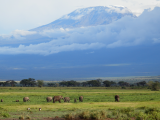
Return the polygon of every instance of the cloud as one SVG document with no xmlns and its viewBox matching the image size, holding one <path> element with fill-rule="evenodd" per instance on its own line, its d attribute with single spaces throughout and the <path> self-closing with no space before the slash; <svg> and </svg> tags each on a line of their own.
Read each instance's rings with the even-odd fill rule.
<svg viewBox="0 0 160 120">
<path fill-rule="evenodd" d="M 42 43 L 34 45 L 30 44 L 29 46 L 21 45 L 18 46 L 20 47 L 14 47 L 16 48 L 10 47 L 0 47 L 0 54 L 36 54 L 47 55 L 61 52 L 66 51 L 82 50 L 91 49 L 96 49 L 104 47 L 106 45 L 99 43 L 93 43 L 87 44 L 89 43 L 84 44 L 80 44 L 74 43 L 66 45 L 54 45 L 54 42 L 52 41 L 48 43 Z"/>
<path fill-rule="evenodd" d="M 154 42 L 152 43 L 160 43 L 160 38 L 153 38 L 153 40 Z"/>
<path fill-rule="evenodd" d="M 46 30 L 38 32 L 32 31 L 25 31 L 17 30 L 13 32 L 11 36 L 5 36 L 1 35 L 0 40 L 1 44 L 5 44 L 6 45 L 1 45 L 0 50 L 0 54 L 33 54 L 48 55 L 52 54 L 66 51 L 85 50 L 89 49 L 90 50 L 98 49 L 106 47 L 105 48 L 107 49 L 119 47 L 125 47 L 141 45 L 146 45 L 159 44 L 160 42 L 160 23 L 159 25 L 160 17 L 160 7 L 156 7 L 155 9 L 151 10 L 145 10 L 138 18 L 134 18 L 127 16 L 108 25 L 102 25 L 89 27 L 85 27 L 68 29 L 62 29 L 64 28 L 56 29 Z M 7 41 L 20 43 L 18 42 L 23 41 L 22 43 L 17 45 L 16 47 L 14 46 L 8 45 Z M 30 44 L 24 44 L 27 43 L 30 42 Z M 35 41 L 38 43 L 33 43 Z"/>
<path fill-rule="evenodd" d="M 103 66 L 117 66 L 118 67 L 119 66 L 123 66 L 132 65 L 130 64 L 107 64 Z"/>
<path fill-rule="evenodd" d="M 119 7 L 115 6 L 108 6 L 108 9 L 105 10 L 109 13 L 112 13 L 114 11 L 115 12 L 124 14 L 125 13 L 131 13 L 131 11 L 129 9 L 122 6 L 117 6 Z M 120 9 L 120 7 L 121 7 L 121 8 Z"/>
<path fill-rule="evenodd" d="M 33 35 L 37 33 L 36 31 L 32 31 L 18 30 L 18 29 L 14 31 L 9 35 L 0 35 L 0 40 L 5 39 L 7 40 L 12 39 L 19 39 L 17 40 L 25 39 L 25 36 Z"/>
</svg>

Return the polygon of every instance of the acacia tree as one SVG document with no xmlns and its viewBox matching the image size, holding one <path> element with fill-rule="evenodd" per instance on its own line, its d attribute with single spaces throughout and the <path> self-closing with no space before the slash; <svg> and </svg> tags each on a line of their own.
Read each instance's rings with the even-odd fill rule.
<svg viewBox="0 0 160 120">
<path fill-rule="evenodd" d="M 103 84 L 107 87 L 111 87 L 110 86 L 117 83 L 115 82 L 106 80 L 104 82 L 103 80 Z"/>
<path fill-rule="evenodd" d="M 0 86 L 4 86 L 3 87 L 7 85 L 7 83 L 5 82 L 0 82 Z"/>
<path fill-rule="evenodd" d="M 44 81 L 42 80 L 37 80 L 37 83 L 38 87 L 42 87 L 44 85 Z"/>
<path fill-rule="evenodd" d="M 29 79 L 24 79 L 20 81 L 20 85 L 21 83 L 24 87 L 28 86 L 32 86 L 33 88 L 36 84 L 36 82 L 34 78 L 27 78 Z"/>
<path fill-rule="evenodd" d="M 158 81 L 152 82 L 154 81 L 150 81 L 147 83 L 149 87 L 152 91 L 158 91 L 160 87 L 160 83 Z"/>
<path fill-rule="evenodd" d="M 7 81 L 6 82 L 6 83 L 11 85 L 12 87 L 16 86 L 14 85 L 18 83 L 13 80 L 9 80 Z"/>
<path fill-rule="evenodd" d="M 98 80 L 89 80 L 91 81 L 87 81 L 88 85 L 93 87 L 97 87 L 101 86 L 101 82 Z"/>
</svg>

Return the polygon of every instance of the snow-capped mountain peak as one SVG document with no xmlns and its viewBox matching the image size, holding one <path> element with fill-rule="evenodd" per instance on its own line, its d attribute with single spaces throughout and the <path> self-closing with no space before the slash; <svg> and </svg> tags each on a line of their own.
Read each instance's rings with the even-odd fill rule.
<svg viewBox="0 0 160 120">
<path fill-rule="evenodd" d="M 127 16 L 135 17 L 131 11 L 127 8 L 122 6 L 95 6 L 97 7 L 80 8 L 68 14 L 63 16 L 57 20 L 54 21 L 49 24 L 42 26 L 39 27 L 31 30 L 36 31 L 40 31 L 48 29 L 65 28 L 85 27 L 90 26 L 104 25 L 112 23 L 112 22 L 122 18 L 122 17 Z"/>
</svg>

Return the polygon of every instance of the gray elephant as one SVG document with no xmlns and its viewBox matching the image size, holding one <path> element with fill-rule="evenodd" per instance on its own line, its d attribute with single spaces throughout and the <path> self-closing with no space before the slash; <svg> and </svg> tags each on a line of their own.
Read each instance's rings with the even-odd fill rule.
<svg viewBox="0 0 160 120">
<path fill-rule="evenodd" d="M 52 101 L 52 97 L 48 97 L 46 98 L 47 102 L 48 102 Z"/>
<path fill-rule="evenodd" d="M 70 98 L 68 97 L 64 97 L 64 102 L 70 102 Z"/>
<path fill-rule="evenodd" d="M 83 102 L 83 96 L 80 96 L 79 98 L 79 102 Z"/>
<path fill-rule="evenodd" d="M 3 99 L 1 99 L 1 102 L 3 102 Z"/>
<path fill-rule="evenodd" d="M 16 100 L 16 102 L 19 102 L 19 100 Z"/>
<path fill-rule="evenodd" d="M 74 103 L 78 102 L 77 101 L 77 99 L 74 99 Z"/>
<path fill-rule="evenodd" d="M 119 95 L 115 95 L 115 102 L 119 102 Z"/>
<path fill-rule="evenodd" d="M 59 103 L 61 103 L 61 99 L 64 99 L 63 96 L 54 96 L 53 99 L 53 103 L 56 103 L 54 102 L 59 101 Z"/>
<path fill-rule="evenodd" d="M 29 101 L 30 100 L 29 97 L 24 97 L 23 100 L 23 102 Z"/>
</svg>

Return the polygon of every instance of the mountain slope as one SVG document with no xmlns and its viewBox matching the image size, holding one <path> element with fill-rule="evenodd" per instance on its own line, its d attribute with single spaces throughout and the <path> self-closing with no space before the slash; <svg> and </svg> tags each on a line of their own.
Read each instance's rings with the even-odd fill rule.
<svg viewBox="0 0 160 120">
<path fill-rule="evenodd" d="M 65 28 L 85 27 L 90 26 L 103 25 L 110 24 L 112 22 L 122 18 L 123 17 L 127 15 L 133 17 L 135 17 L 130 10 L 125 7 L 110 6 L 106 7 L 102 6 L 96 6 L 98 7 L 93 7 L 78 9 L 74 11 L 69 14 L 64 16 L 61 18 L 57 20 L 52 22 L 49 24 L 42 26 L 39 27 L 31 30 L 32 31 L 41 31 L 45 29 Z"/>
</svg>

